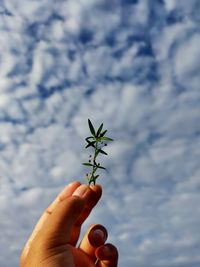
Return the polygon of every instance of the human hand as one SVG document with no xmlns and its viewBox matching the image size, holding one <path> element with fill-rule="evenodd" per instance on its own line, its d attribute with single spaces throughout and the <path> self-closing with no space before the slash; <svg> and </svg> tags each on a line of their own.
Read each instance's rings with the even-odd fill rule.
<svg viewBox="0 0 200 267">
<path fill-rule="evenodd" d="M 111 244 L 105 244 L 107 237 L 107 230 L 101 225 L 97 224 L 90 227 L 86 232 L 78 247 L 77 244 L 80 233 L 81 227 L 83 223 L 89 215 L 93 208 L 101 197 L 102 191 L 100 185 L 91 185 L 93 186 L 82 185 L 78 182 L 74 182 L 65 188 L 45 211 L 38 222 L 23 250 L 20 261 L 20 267 L 96 267 L 117 267 L 118 255 L 116 247 Z"/>
</svg>

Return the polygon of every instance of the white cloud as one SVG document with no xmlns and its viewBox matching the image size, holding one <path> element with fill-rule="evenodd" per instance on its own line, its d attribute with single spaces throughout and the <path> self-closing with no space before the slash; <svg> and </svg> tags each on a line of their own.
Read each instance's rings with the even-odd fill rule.
<svg viewBox="0 0 200 267">
<path fill-rule="evenodd" d="M 168 11 L 170 11 L 174 9 L 176 5 L 176 0 L 165 0 L 165 5 Z"/>
<path fill-rule="evenodd" d="M 0 97 L 0 108 L 5 107 L 6 107 L 7 103 L 8 105 L 9 100 L 9 96 L 6 94 L 1 94 Z"/>
<path fill-rule="evenodd" d="M 191 38 L 187 39 L 184 43 L 183 42 L 177 50 L 174 61 L 175 66 L 174 67 L 175 71 L 175 75 L 176 75 L 179 82 L 180 83 L 188 90 L 194 89 L 199 90 L 200 78 L 200 64 L 198 59 L 200 56 L 200 35 L 198 34 L 194 34 Z"/>
<path fill-rule="evenodd" d="M 101 172 L 100 182 L 104 189 L 103 198 L 83 228 L 92 223 L 103 223 L 109 229 L 109 242 L 113 242 L 118 246 L 120 253 L 120 266 L 134 267 L 171 267 L 198 266 L 200 262 L 199 255 L 200 239 L 199 232 L 200 214 L 198 209 L 200 184 L 199 113 L 199 43 L 197 7 L 197 1 L 165 1 L 165 9 L 160 2 L 151 7 L 151 1 L 139 1 L 133 4 L 127 2 L 123 7 L 116 1 L 49 1 L 20 1 L 6 1 L 6 8 L 12 15 L 1 14 L 0 45 L 1 63 L 0 78 L 0 202 L 2 234 L 0 248 L 4 258 L 0 259 L 0 265 L 4 267 L 15 266 L 19 259 L 20 251 L 34 224 L 43 210 L 65 184 L 75 179 L 83 182 L 86 169 L 80 164 L 88 158 L 89 152 L 84 149 L 84 138 L 88 134 L 87 117 L 97 126 L 103 121 L 109 135 L 115 139 L 106 149 L 109 156 L 100 158 L 109 172 Z M 87 33 L 92 34 L 85 43 L 78 37 Z M 169 16 L 174 16 L 174 21 L 167 23 Z M 151 78 L 155 74 L 156 79 Z"/>
</svg>

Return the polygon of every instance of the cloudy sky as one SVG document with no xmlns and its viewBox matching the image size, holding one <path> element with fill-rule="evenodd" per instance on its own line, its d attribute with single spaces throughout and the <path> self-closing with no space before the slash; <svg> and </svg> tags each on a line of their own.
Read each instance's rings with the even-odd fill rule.
<svg viewBox="0 0 200 267">
<path fill-rule="evenodd" d="M 85 182 L 84 174 L 88 169 L 80 164 L 88 158 L 84 138 L 89 134 L 87 121 L 89 117 L 97 128 L 103 121 L 108 133 L 115 141 L 109 144 L 106 149 L 109 156 L 101 156 L 101 162 L 108 169 L 108 173 L 102 171 L 99 180 L 104 189 L 103 196 L 100 202 L 85 225 L 84 230 L 90 223 L 100 223 L 105 225 L 109 232 L 109 241 L 117 245 L 120 255 L 119 267 L 200 267 L 200 261 L 200 125 L 199 120 L 200 114 L 200 4 L 199 0 L 68 0 L 0 0 L 0 210 L 1 214 L 0 227 L 0 266 L 7 267 L 18 266 L 20 251 L 43 210 L 66 184 L 74 180 Z"/>
</svg>

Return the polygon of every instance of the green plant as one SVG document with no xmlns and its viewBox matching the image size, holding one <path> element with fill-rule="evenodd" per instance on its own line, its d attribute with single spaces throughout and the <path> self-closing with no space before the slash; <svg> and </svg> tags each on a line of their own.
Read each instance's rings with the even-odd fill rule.
<svg viewBox="0 0 200 267">
<path fill-rule="evenodd" d="M 86 148 L 92 147 L 94 150 L 94 154 L 89 156 L 89 159 L 87 163 L 82 163 L 83 165 L 91 167 L 91 171 L 90 173 L 86 173 L 86 177 L 90 186 L 92 182 L 95 186 L 96 180 L 99 176 L 98 174 L 95 174 L 97 170 L 98 169 L 102 169 L 106 170 L 106 168 L 100 165 L 102 164 L 96 162 L 98 154 L 108 155 L 104 150 L 103 152 L 102 147 L 107 145 L 108 144 L 104 142 L 111 141 L 113 141 L 114 140 L 110 138 L 105 136 L 107 130 L 104 130 L 103 132 L 103 123 L 99 126 L 98 130 L 95 130 L 93 126 L 91 121 L 88 118 L 88 123 L 90 131 L 92 135 L 93 136 L 90 136 L 85 139 L 87 143 Z"/>
</svg>

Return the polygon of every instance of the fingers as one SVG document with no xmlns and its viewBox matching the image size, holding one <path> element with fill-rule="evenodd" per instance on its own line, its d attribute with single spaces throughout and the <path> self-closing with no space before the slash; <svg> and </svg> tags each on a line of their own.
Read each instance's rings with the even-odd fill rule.
<svg viewBox="0 0 200 267">
<path fill-rule="evenodd" d="M 43 241 L 42 243 L 46 245 L 46 247 L 50 248 L 64 245 L 68 243 L 70 239 L 73 226 L 82 212 L 84 208 L 85 204 L 84 195 L 83 198 L 75 196 L 72 196 L 67 199 L 64 200 L 57 205 L 55 210 L 52 213 L 44 224 L 44 226 L 42 230 L 42 237 Z"/>
<path fill-rule="evenodd" d="M 92 209 L 97 203 L 101 196 L 102 192 L 101 187 L 97 185 L 91 186 L 82 185 L 78 182 L 73 182 L 73 183 L 64 188 L 64 189 L 56 198 L 52 203 L 45 211 L 38 222 L 34 230 L 26 244 L 23 253 L 23 257 L 27 257 L 26 256 L 34 239 L 39 237 L 42 241 L 48 243 L 46 240 L 54 240 L 54 245 L 58 244 L 58 243 L 62 244 L 67 242 L 71 244 L 76 245 L 80 232 L 81 225 L 84 221 L 89 215 Z M 80 193 L 85 190 L 85 193 L 83 194 Z M 51 241 L 49 244 L 53 245 Z M 78 196 L 80 197 L 73 197 Z"/>
<path fill-rule="evenodd" d="M 50 244 L 49 240 L 53 240 L 54 244 L 52 245 L 56 246 L 64 244 L 69 243 L 71 238 L 74 226 L 81 214 L 82 214 L 87 202 L 89 198 L 91 189 L 86 185 L 81 185 L 73 192 L 72 196 L 65 198 L 57 203 L 44 225 L 43 235 L 43 239 L 45 239 Z M 44 235 L 44 232 L 46 232 L 47 236 Z"/>
<path fill-rule="evenodd" d="M 104 245 L 103 245 L 97 249 L 95 253 L 98 260 L 97 265 L 99 267 L 117 267 L 118 259 L 118 253 L 117 248 L 113 245 L 109 243 L 108 243 Z"/>
<path fill-rule="evenodd" d="M 108 236 L 106 228 L 104 226 L 97 224 L 96 225 L 92 225 L 87 231 L 84 236 L 80 244 L 79 249 L 80 249 L 86 254 L 94 261 L 96 260 L 96 256 L 95 253 L 96 249 L 104 244 Z"/>
<path fill-rule="evenodd" d="M 61 194 L 58 201 L 53 202 L 48 209 L 49 213 L 39 232 L 40 233 L 41 231 L 43 243 L 48 244 L 48 247 L 59 246 L 67 243 L 71 243 L 72 239 L 75 245 L 77 241 L 80 231 L 81 225 L 99 199 L 101 194 L 101 187 L 95 185 L 93 189 L 86 185 L 76 185 L 74 186 L 75 190 L 68 191 L 68 196 Z M 73 192 L 73 193 L 70 197 L 69 195 Z"/>
<path fill-rule="evenodd" d="M 90 188 L 90 195 L 89 193 L 87 204 L 85 208 L 83 214 L 82 212 L 81 216 L 77 222 L 76 225 L 77 226 L 81 225 L 87 218 L 92 210 L 99 200 L 102 194 L 102 189 L 100 185 L 92 185 L 88 188 Z"/>
<path fill-rule="evenodd" d="M 70 197 L 77 188 L 81 185 L 80 182 L 76 181 L 74 182 L 73 182 L 68 185 L 60 192 L 56 198 L 49 206 L 42 215 L 37 224 L 34 230 L 35 233 L 39 231 L 46 220 L 56 207 L 57 204 L 61 201 L 68 197 Z"/>
<path fill-rule="evenodd" d="M 102 189 L 100 185 L 93 185 L 89 187 L 90 189 L 89 193 L 88 191 L 87 202 L 84 209 L 74 226 L 72 232 L 71 238 L 69 243 L 72 245 L 76 245 L 77 242 L 80 234 L 81 226 L 83 223 L 87 218 L 91 212 L 92 210 L 99 200 L 102 194 Z M 75 190 L 74 194 L 76 192 Z"/>
<path fill-rule="evenodd" d="M 79 249 L 83 251 L 84 253 L 88 255 L 93 262 L 96 262 L 96 266 L 101 267 L 117 267 L 118 259 L 118 252 L 116 247 L 110 243 L 104 244 L 106 242 L 108 235 L 106 228 L 101 225 L 97 224 L 95 225 L 91 225 L 85 234 L 80 244 Z"/>
</svg>

